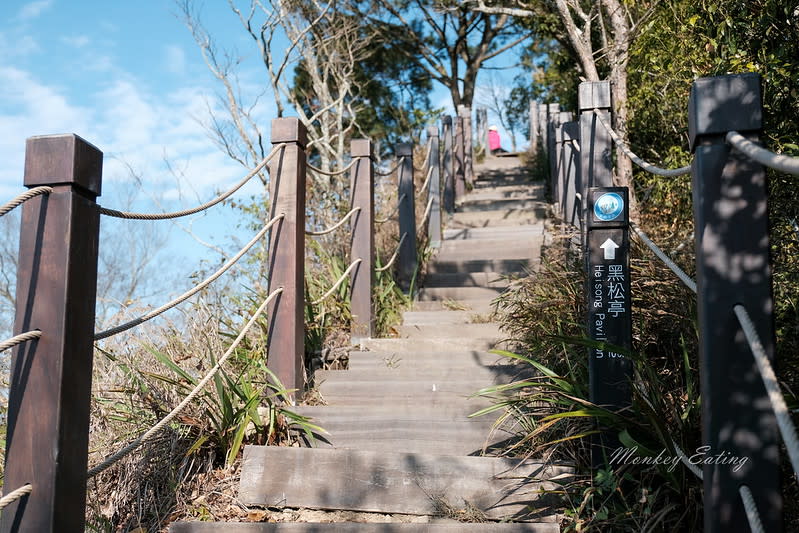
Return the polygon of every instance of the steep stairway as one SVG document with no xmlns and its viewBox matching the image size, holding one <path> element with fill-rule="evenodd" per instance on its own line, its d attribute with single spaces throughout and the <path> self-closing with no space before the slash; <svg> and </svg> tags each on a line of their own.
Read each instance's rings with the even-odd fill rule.
<svg viewBox="0 0 799 533">
<path fill-rule="evenodd" d="M 315 531 L 358 532 L 426 531 L 430 532 L 493 531 L 554 533 L 560 530 L 553 508 L 558 498 L 550 493 L 569 479 L 573 469 L 566 465 L 491 456 L 491 451 L 516 437 L 512 427 L 495 426 L 496 416 L 468 417 L 490 403 L 472 395 L 481 388 L 512 381 L 526 371 L 487 351 L 504 345 L 503 335 L 493 317 L 492 301 L 511 283 L 506 276 L 537 268 L 545 235 L 542 185 L 529 183 L 517 158 L 491 159 L 485 167 L 477 167 L 478 181 L 446 225 L 444 240 L 425 273 L 414 309 L 405 313 L 396 338 L 369 339 L 349 355 L 349 370 L 316 371 L 315 381 L 326 406 L 302 406 L 295 409 L 326 430 L 304 448 L 247 446 L 242 467 L 239 500 L 247 506 L 301 508 L 391 514 L 395 523 L 321 523 L 173 524 L 169 530 L 176 533 L 221 531 L 242 532 L 304 532 Z"/>
</svg>

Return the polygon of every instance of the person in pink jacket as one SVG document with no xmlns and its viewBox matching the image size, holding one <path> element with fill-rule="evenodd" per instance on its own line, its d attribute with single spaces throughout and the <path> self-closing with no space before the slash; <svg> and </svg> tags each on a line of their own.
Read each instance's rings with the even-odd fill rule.
<svg viewBox="0 0 799 533">
<path fill-rule="evenodd" d="M 488 129 L 488 139 L 489 149 L 491 153 L 495 155 L 499 153 L 506 153 L 506 151 L 502 148 L 497 126 L 491 125 Z"/>
</svg>

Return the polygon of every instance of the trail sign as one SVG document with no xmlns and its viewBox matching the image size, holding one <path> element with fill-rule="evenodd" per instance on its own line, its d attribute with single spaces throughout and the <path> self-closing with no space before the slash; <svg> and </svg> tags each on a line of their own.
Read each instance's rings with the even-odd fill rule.
<svg viewBox="0 0 799 533">
<path fill-rule="evenodd" d="M 589 338 L 623 349 L 614 349 L 606 346 L 589 348 L 589 376 L 590 398 L 593 403 L 611 410 L 623 409 L 631 404 L 630 380 L 632 373 L 632 364 L 622 352 L 631 348 L 632 331 L 630 285 L 628 195 L 628 188 L 610 187 L 597 187 L 588 189 L 586 216 L 587 233 L 585 254 L 588 279 L 586 289 L 588 315 L 587 320 Z M 592 442 L 592 461 L 596 467 L 604 463 L 618 443 L 613 435 L 603 434 Z"/>
</svg>

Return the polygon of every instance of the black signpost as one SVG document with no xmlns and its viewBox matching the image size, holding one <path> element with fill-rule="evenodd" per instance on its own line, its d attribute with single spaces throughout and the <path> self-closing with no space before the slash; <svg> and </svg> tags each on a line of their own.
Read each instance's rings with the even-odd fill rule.
<svg viewBox="0 0 799 533">
<path fill-rule="evenodd" d="M 590 339 L 629 350 L 632 336 L 629 256 L 628 188 L 624 187 L 595 187 L 588 190 L 586 217 L 587 236 L 586 240 L 587 284 L 588 332 Z M 615 411 L 631 405 L 630 379 L 632 374 L 631 361 L 619 351 L 604 346 L 589 348 L 589 376 L 590 398 L 594 404 Z M 616 436 L 601 434 L 592 441 L 592 463 L 597 466 L 607 463 L 607 459 L 619 444 Z"/>
</svg>

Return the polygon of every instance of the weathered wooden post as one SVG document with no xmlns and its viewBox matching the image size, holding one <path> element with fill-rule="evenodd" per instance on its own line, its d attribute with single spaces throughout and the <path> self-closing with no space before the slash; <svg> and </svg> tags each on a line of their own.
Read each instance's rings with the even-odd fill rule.
<svg viewBox="0 0 799 533">
<path fill-rule="evenodd" d="M 610 94 L 610 84 L 607 80 L 598 82 L 584 82 L 579 85 L 578 100 L 580 115 L 580 163 L 581 189 L 577 191 L 583 196 L 585 209 L 586 190 L 590 187 L 612 187 L 612 174 L 611 139 L 608 133 L 598 121 L 593 110 L 598 109 L 606 124 L 611 124 L 610 111 L 611 107 Z"/>
<path fill-rule="evenodd" d="M 351 238 L 351 261 L 362 260 L 352 272 L 351 307 L 352 322 L 351 331 L 351 344 L 359 344 L 361 340 L 371 338 L 374 333 L 375 320 L 372 290 L 375 276 L 374 263 L 374 173 L 372 141 L 365 139 L 352 139 L 351 144 L 351 156 L 355 163 L 351 170 L 351 188 L 352 208 L 360 208 L 353 216 Z"/>
<path fill-rule="evenodd" d="M 445 115 L 442 118 L 443 152 L 443 156 L 442 160 L 444 191 L 443 196 L 444 204 L 444 208 L 448 214 L 453 215 L 455 207 L 455 183 L 453 167 L 453 152 L 452 117 Z"/>
<path fill-rule="evenodd" d="M 561 128 L 562 138 L 562 149 L 564 165 L 563 173 L 564 177 L 564 184 L 562 189 L 560 202 L 563 220 L 568 224 L 575 226 L 581 226 L 579 214 L 581 206 L 576 206 L 576 195 L 581 189 L 577 164 L 579 156 L 579 146 L 577 142 L 579 135 L 579 124 L 575 121 L 570 121 L 563 124 Z"/>
<path fill-rule="evenodd" d="M 534 100 L 530 100 L 529 105 L 529 129 L 530 127 L 529 139 L 530 143 L 529 148 L 530 153 L 534 156 L 538 153 L 539 129 L 539 103 Z"/>
<path fill-rule="evenodd" d="M 587 262 L 586 302 L 588 311 L 587 323 L 589 338 L 629 350 L 632 346 L 631 296 L 630 291 L 628 189 L 619 187 L 589 188 L 587 196 L 586 228 L 587 232 L 585 255 Z M 589 348 L 589 394 L 592 403 L 614 411 L 629 407 L 631 403 L 631 389 L 632 363 L 625 355 L 611 349 Z M 615 434 L 604 432 L 592 439 L 592 463 L 596 467 L 607 463 L 619 443 Z"/>
<path fill-rule="evenodd" d="M 270 233 L 268 280 L 270 293 L 278 288 L 283 288 L 283 292 L 270 303 L 268 311 L 269 318 L 267 347 L 268 353 L 268 366 L 285 387 L 297 390 L 291 395 L 296 399 L 302 395 L 304 384 L 304 252 L 306 154 L 305 150 L 307 139 L 305 126 L 296 118 L 273 118 L 271 128 L 271 141 L 273 145 L 286 143 L 269 164 L 271 207 L 272 216 L 283 214 L 284 218 L 273 227 Z"/>
<path fill-rule="evenodd" d="M 481 107 L 476 109 L 476 132 L 478 144 L 483 152 L 484 157 L 490 157 L 490 151 L 488 145 L 488 127 L 487 110 L 483 107 Z"/>
<path fill-rule="evenodd" d="M 455 121 L 454 150 L 454 168 L 455 190 L 455 202 L 456 206 L 462 201 L 466 193 L 465 170 L 465 154 L 464 131 L 464 121 L 462 116 L 456 114 Z"/>
<path fill-rule="evenodd" d="M 547 132 L 548 116 L 548 104 L 539 104 L 538 109 L 538 150 L 537 155 L 545 154 L 548 145 L 546 136 Z"/>
<path fill-rule="evenodd" d="M 558 123 L 554 125 L 553 135 L 554 139 L 553 143 L 554 151 L 554 173 L 550 177 L 550 185 L 551 197 L 554 213 L 561 213 L 561 196 L 565 184 L 563 183 L 564 177 L 563 171 L 565 167 L 563 157 L 563 143 L 562 124 L 560 124 L 558 119 Z"/>
<path fill-rule="evenodd" d="M 26 148 L 24 184 L 28 187 L 51 186 L 51 194 L 34 197 L 23 205 L 17 273 L 15 334 L 41 329 L 41 339 L 20 344 L 13 350 L 8 407 L 4 487 L 8 493 L 30 482 L 33 492 L 5 508 L 0 519 L 0 531 L 83 531 L 85 526 L 86 486 L 99 231 L 99 208 L 95 202 L 101 191 L 103 153 L 77 135 L 54 135 L 28 138 Z"/>
<path fill-rule="evenodd" d="M 441 244 L 442 234 L 440 176 L 439 143 L 439 132 L 437 126 L 429 126 L 427 132 L 431 146 L 429 160 L 428 162 L 430 175 L 430 181 L 428 191 L 428 200 L 431 204 L 428 225 L 428 234 L 431 248 L 439 248 Z"/>
<path fill-rule="evenodd" d="M 408 292 L 416 270 L 417 264 L 415 205 L 415 197 L 413 169 L 413 145 L 409 143 L 399 143 L 396 148 L 397 157 L 401 158 L 398 185 L 399 206 L 398 210 L 399 226 L 399 238 L 404 239 L 399 247 L 398 266 L 398 284 L 403 291 Z"/>
<path fill-rule="evenodd" d="M 560 107 L 558 103 L 548 104 L 547 142 L 547 152 L 549 168 L 548 181 L 549 191 L 553 203 L 555 200 L 553 183 L 556 176 L 557 159 L 556 146 L 557 135 L 556 137 L 556 129 L 559 124 Z"/>
<path fill-rule="evenodd" d="M 739 530 L 748 522 L 738 487 L 747 486 L 754 497 L 765 531 L 780 531 L 782 503 L 779 479 L 779 450 L 776 420 L 751 351 L 733 311 L 735 303 L 745 306 L 754 324 L 768 357 L 773 360 L 774 350 L 773 308 L 769 254 L 767 194 L 764 167 L 730 148 L 725 142 L 725 134 L 733 129 L 756 143 L 762 124 L 760 77 L 754 73 L 697 79 L 692 85 L 689 104 L 689 138 L 694 157 L 692 166 L 696 245 L 696 258 L 703 444 L 708 449 L 703 457 L 704 489 L 704 529 L 709 533 Z"/>
<path fill-rule="evenodd" d="M 471 112 L 471 108 L 466 106 L 458 106 L 458 112 L 463 121 L 463 131 L 464 175 L 465 182 L 470 188 L 474 186 L 475 179 L 473 167 L 473 136 Z"/>
</svg>

